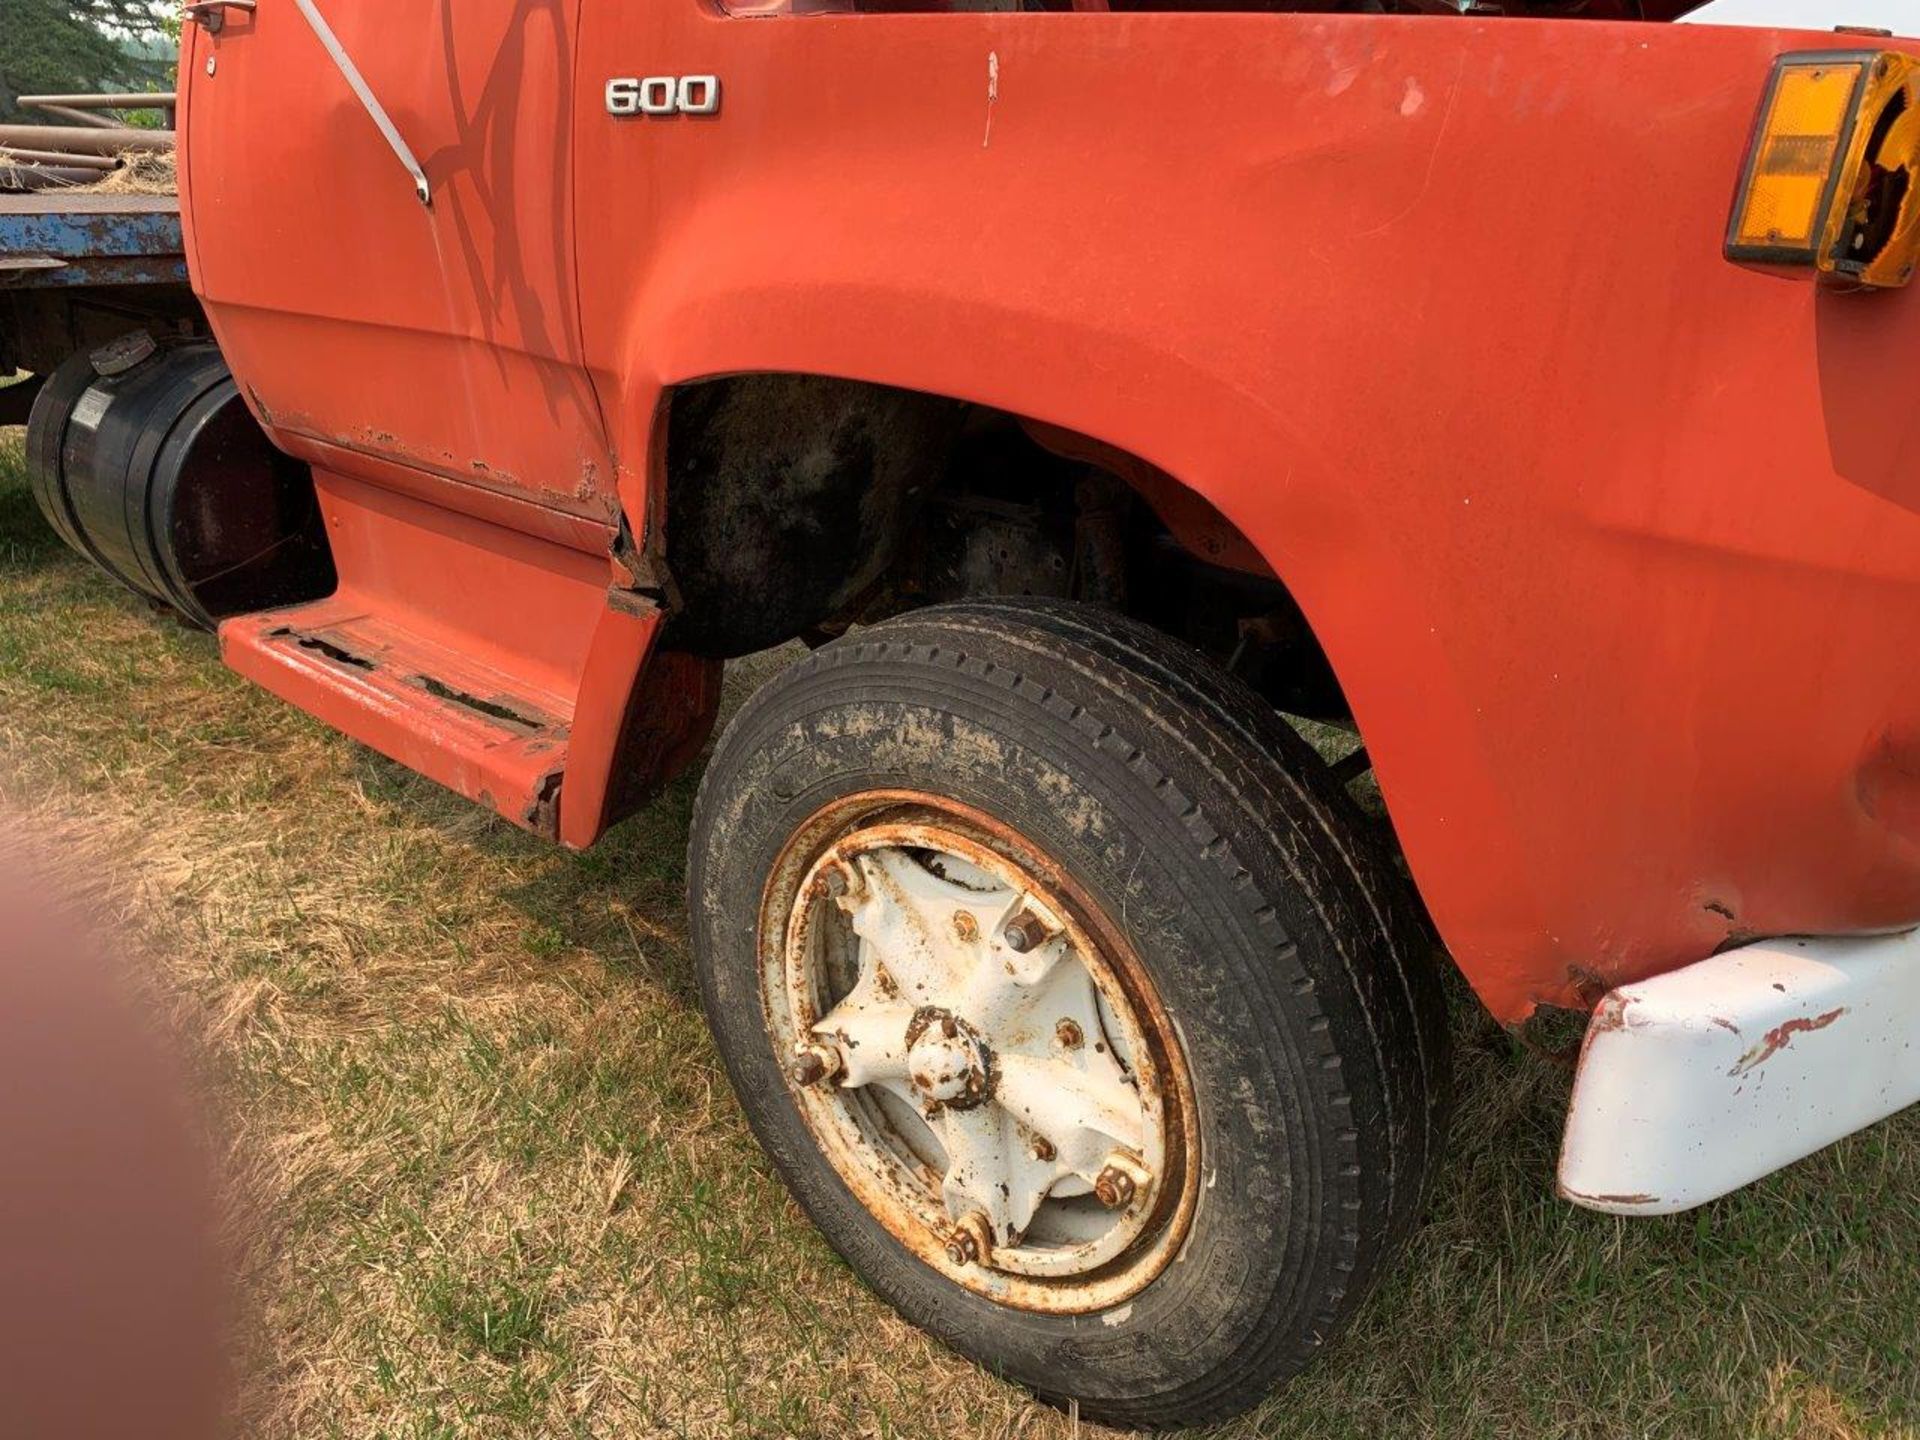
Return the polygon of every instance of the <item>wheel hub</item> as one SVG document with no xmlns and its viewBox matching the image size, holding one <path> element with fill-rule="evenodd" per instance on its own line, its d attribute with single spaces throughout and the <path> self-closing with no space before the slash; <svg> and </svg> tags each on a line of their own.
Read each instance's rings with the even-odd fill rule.
<svg viewBox="0 0 1920 1440">
<path fill-rule="evenodd" d="M 933 1108 L 970 1109 L 991 1099 L 992 1053 L 973 1026 L 943 1009 L 927 1005 L 914 1013 L 904 1035 L 907 1076 L 913 1087 Z"/>
<path fill-rule="evenodd" d="M 1170 1097 L 1163 1059 L 1172 1037 L 1155 1033 L 1060 886 L 958 827 L 927 821 L 892 821 L 845 832 L 796 871 L 770 1015 L 789 1052 L 803 1115 L 855 1194 L 892 1232 L 965 1285 L 1034 1309 L 1093 1309 L 1140 1288 L 1169 1256 L 1190 1202 Z"/>
</svg>

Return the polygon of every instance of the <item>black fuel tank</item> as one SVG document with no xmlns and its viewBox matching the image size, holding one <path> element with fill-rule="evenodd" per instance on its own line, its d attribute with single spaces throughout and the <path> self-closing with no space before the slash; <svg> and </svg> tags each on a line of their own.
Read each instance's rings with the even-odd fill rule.
<svg viewBox="0 0 1920 1440">
<path fill-rule="evenodd" d="M 67 543 L 133 590 L 210 629 L 228 615 L 310 601 L 331 592 L 336 580 L 308 467 L 275 450 L 244 404 L 217 347 L 203 343 L 162 349 L 140 333 L 70 359 L 55 371 L 36 399 L 28 427 L 28 462 L 35 497 L 50 523 Z"/>
</svg>

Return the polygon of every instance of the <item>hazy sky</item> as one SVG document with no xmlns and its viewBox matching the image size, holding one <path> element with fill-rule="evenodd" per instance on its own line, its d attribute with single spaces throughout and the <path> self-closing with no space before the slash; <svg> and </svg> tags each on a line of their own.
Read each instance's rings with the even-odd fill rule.
<svg viewBox="0 0 1920 1440">
<path fill-rule="evenodd" d="M 1920 0 L 1714 0 L 1684 18 L 1691 21 L 1829 30 L 1838 25 L 1863 26 L 1892 30 L 1895 34 L 1920 37 Z"/>
</svg>

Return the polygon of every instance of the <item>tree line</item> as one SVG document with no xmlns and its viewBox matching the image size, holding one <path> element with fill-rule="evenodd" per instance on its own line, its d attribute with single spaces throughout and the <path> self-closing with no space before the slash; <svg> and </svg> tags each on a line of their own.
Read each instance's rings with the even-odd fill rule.
<svg viewBox="0 0 1920 1440">
<path fill-rule="evenodd" d="M 140 90 L 170 87 L 179 25 L 173 7 L 148 0 L 0 0 L 0 123 L 49 123 L 49 117 L 21 110 L 17 102 L 21 94 Z"/>
</svg>

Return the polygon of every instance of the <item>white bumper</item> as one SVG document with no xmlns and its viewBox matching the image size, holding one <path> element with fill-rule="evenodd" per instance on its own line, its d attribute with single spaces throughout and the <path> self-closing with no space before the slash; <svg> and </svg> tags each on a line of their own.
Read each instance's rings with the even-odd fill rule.
<svg viewBox="0 0 1920 1440">
<path fill-rule="evenodd" d="M 1559 1191 L 1578 1205 L 1622 1215 L 1674 1213 L 1717 1198 L 1920 1100 L 1920 930 L 1891 936 L 1845 939 L 1786 939 L 1753 944 L 1609 993 L 1597 1008 L 1582 1051 L 1559 1167 Z"/>
</svg>

